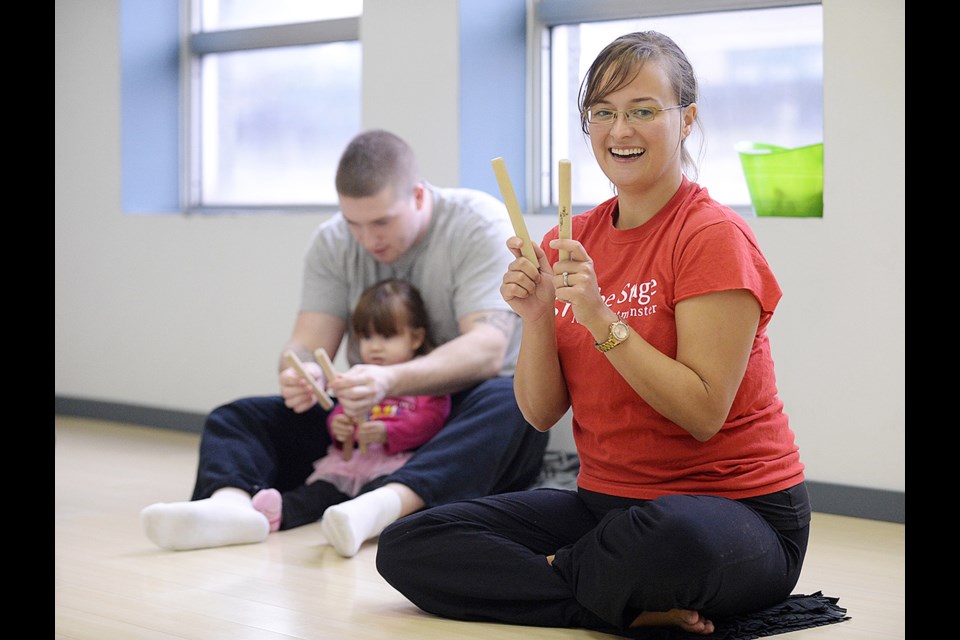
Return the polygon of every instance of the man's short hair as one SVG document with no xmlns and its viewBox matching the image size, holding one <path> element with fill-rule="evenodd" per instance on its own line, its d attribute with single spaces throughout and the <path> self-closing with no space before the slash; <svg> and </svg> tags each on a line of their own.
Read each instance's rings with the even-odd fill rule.
<svg viewBox="0 0 960 640">
<path fill-rule="evenodd" d="M 393 187 L 397 196 L 406 192 L 412 193 L 413 188 L 420 180 L 419 166 L 412 148 L 399 136 L 384 130 L 370 130 L 357 135 L 348 145 L 342 155 L 338 165 L 335 182 L 338 195 L 354 198 L 363 198 L 377 195 L 387 186 Z"/>
</svg>

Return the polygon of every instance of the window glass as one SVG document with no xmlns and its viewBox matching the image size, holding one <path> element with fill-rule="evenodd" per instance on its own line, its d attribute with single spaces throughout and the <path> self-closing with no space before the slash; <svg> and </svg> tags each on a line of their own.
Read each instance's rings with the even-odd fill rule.
<svg viewBox="0 0 960 640">
<path fill-rule="evenodd" d="M 334 178 L 339 155 L 360 128 L 360 42 L 351 42 L 298 47 L 285 47 L 205 56 L 202 65 L 202 90 L 201 147 L 202 185 L 200 199 L 204 206 L 239 206 L 336 204 Z"/>
<path fill-rule="evenodd" d="M 613 189 L 596 164 L 589 141 L 581 131 L 577 103 L 580 84 L 587 69 L 601 49 L 618 36 L 632 31 L 655 30 L 669 35 L 685 51 L 697 73 L 701 95 L 698 104 L 703 136 L 698 129 L 687 141 L 687 149 L 699 165 L 698 180 L 713 197 L 747 215 L 751 213 L 750 198 L 735 144 L 742 141 L 760 142 L 789 148 L 823 142 L 822 6 L 818 4 L 780 8 L 720 12 L 563 25 L 550 28 L 549 43 L 550 78 L 548 99 L 543 100 L 546 116 L 546 134 L 552 160 L 543 172 L 549 179 L 543 202 L 556 202 L 556 161 L 561 158 L 571 159 L 571 188 L 573 205 L 593 206 L 613 196 Z"/>
<path fill-rule="evenodd" d="M 362 0 L 216 0 L 203 0 L 201 16 L 203 30 L 234 29 L 361 16 L 362 12 Z"/>
<path fill-rule="evenodd" d="M 303 0 L 191 0 L 192 34 L 187 40 L 191 49 L 190 72 L 185 78 L 190 118 L 187 138 L 188 210 L 303 207 L 335 207 L 337 203 L 334 181 L 337 161 L 348 141 L 361 130 L 361 48 L 358 29 L 362 0 L 322 2 Z"/>
</svg>

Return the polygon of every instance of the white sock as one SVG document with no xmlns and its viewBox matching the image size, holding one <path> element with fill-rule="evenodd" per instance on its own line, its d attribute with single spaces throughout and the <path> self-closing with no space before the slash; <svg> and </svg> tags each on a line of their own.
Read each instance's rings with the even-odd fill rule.
<svg viewBox="0 0 960 640">
<path fill-rule="evenodd" d="M 157 503 L 144 508 L 140 514 L 141 523 L 148 538 L 158 546 L 168 550 L 185 550 L 260 542 L 266 539 L 269 532 L 269 523 L 266 517 L 255 509 L 248 494 L 238 489 L 227 488 L 216 491 L 209 499 L 171 503 Z"/>
<path fill-rule="evenodd" d="M 330 507 L 325 510 L 321 522 L 321 533 L 342 557 L 351 557 L 355 555 L 364 541 L 379 535 L 385 527 L 399 518 L 401 509 L 401 500 L 399 495 L 390 488 L 382 487 L 361 495 L 353 499 Z"/>
</svg>

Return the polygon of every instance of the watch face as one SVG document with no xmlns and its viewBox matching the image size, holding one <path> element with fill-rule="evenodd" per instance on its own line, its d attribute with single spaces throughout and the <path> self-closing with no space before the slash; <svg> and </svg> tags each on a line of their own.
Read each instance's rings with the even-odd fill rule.
<svg viewBox="0 0 960 640">
<path fill-rule="evenodd" d="M 619 340 L 624 340 L 628 337 L 629 333 L 629 328 L 626 324 L 622 323 L 617 323 L 612 326 L 611 330 L 614 337 Z"/>
</svg>

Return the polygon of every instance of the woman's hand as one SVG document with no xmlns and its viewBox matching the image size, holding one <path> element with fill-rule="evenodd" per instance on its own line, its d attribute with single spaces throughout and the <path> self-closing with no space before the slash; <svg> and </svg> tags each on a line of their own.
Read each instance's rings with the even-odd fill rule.
<svg viewBox="0 0 960 640">
<path fill-rule="evenodd" d="M 569 304 L 577 321 L 588 328 L 594 323 L 602 324 L 605 329 L 613 320 L 609 319 L 615 314 L 610 312 L 601 295 L 593 262 L 580 242 L 572 239 L 555 239 L 550 242 L 551 249 L 569 252 L 569 258 L 555 263 L 552 269 L 552 284 L 555 290 L 556 299 Z"/>
<path fill-rule="evenodd" d="M 508 267 L 502 279 L 500 290 L 501 296 L 523 320 L 535 320 L 553 309 L 555 294 L 553 280 L 549 277 L 552 273 L 542 249 L 534 243 L 533 247 L 540 265 L 534 265 L 521 254 L 522 240 L 516 236 L 507 239 L 507 246 L 516 258 Z"/>
</svg>

